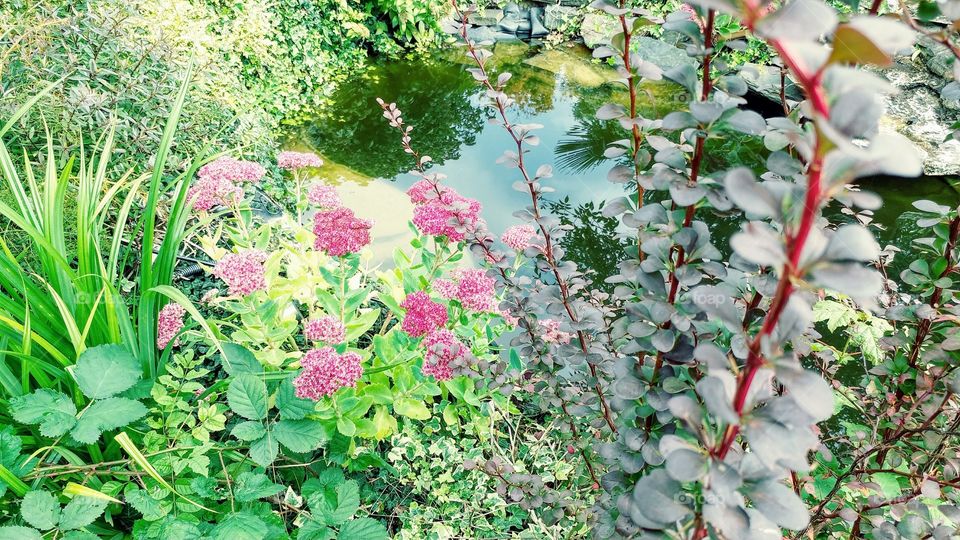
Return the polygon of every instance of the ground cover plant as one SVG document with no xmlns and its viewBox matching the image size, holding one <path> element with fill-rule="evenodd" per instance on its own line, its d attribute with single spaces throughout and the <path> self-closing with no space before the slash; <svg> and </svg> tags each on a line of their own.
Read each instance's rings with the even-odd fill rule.
<svg viewBox="0 0 960 540">
<path fill-rule="evenodd" d="M 225 150 L 212 134 L 178 147 L 191 132 L 190 96 L 205 88 L 186 61 L 169 107 L 151 114 L 152 143 L 137 147 L 128 116 L 119 113 L 78 131 L 44 120 L 43 111 L 63 110 L 61 74 L 28 92 L 0 123 L 0 166 L 5 192 L 0 215 L 0 538 L 275 539 L 498 538 L 952 538 L 959 534 L 960 331 L 954 275 L 960 259 L 960 207 L 916 200 L 917 227 L 925 231 L 906 254 L 880 249 L 868 218 L 883 201 L 856 184 L 867 175 L 918 176 L 922 157 L 907 139 L 880 126 L 884 94 L 895 90 L 880 74 L 922 34 L 955 52 L 956 1 L 922 4 L 919 11 L 883 14 L 880 3 L 838 9 L 819 0 L 702 0 L 667 13 L 612 0 L 590 5 L 616 19 L 620 30 L 593 56 L 617 66 L 624 99 L 600 106 L 595 119 L 621 134 L 604 151 L 609 179 L 624 191 L 576 216 L 567 201 L 550 201 L 552 165 L 531 162 L 541 125 L 519 122 L 507 72 L 496 72 L 493 53 L 469 37 L 472 6 L 451 3 L 447 29 L 463 51 L 487 119 L 503 129 L 505 175 L 529 201 L 506 230 L 491 231 L 479 202 L 458 192 L 418 147 L 418 133 L 387 95 L 377 105 L 411 163 L 409 242 L 377 262 L 373 223 L 317 173 L 323 157 L 307 151 Z M 804 99 L 782 102 L 783 115 L 765 117 L 747 107 L 747 85 L 738 60 L 749 46 L 775 56 Z M 429 35 L 441 10 L 430 3 L 347 6 L 316 25 L 351 16 L 406 40 Z M 665 69 L 635 53 L 635 38 L 672 33 L 696 62 Z M 763 171 L 713 157 L 734 136 L 754 137 L 766 148 Z M 680 96 L 656 119 L 640 114 L 650 80 L 670 85 Z M 573 263 L 598 244 L 608 253 L 601 274 Z M 268 96 L 270 64 L 247 63 L 244 72 Z M 225 19 L 247 14 L 260 3 L 216 6 Z M 708 221 L 716 216 L 739 227 L 728 236 Z M 572 218 L 588 220 L 598 241 L 574 228 Z M 264 212 L 262 198 L 271 196 L 280 212 Z"/>
</svg>

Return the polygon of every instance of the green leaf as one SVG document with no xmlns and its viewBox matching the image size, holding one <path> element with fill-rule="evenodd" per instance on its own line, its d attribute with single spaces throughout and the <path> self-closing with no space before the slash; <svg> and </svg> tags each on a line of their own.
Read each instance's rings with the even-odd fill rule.
<svg viewBox="0 0 960 540">
<path fill-rule="evenodd" d="M 300 453 L 312 451 L 320 447 L 326 438 L 325 433 L 320 423 L 310 420 L 282 420 L 273 426 L 272 434 L 279 442 L 292 451 Z"/>
<path fill-rule="evenodd" d="M 349 418 L 341 416 L 337 420 L 337 429 L 339 433 L 347 437 L 351 437 L 355 435 L 357 428 L 356 424 Z"/>
<path fill-rule="evenodd" d="M 241 512 L 228 515 L 210 532 L 210 538 L 214 540 L 262 540 L 268 536 L 269 530 L 268 526 L 257 516 L 247 512 Z"/>
<path fill-rule="evenodd" d="M 362 518 L 349 521 L 341 527 L 336 540 L 356 540 L 360 539 L 367 540 L 390 540 L 389 534 L 384 526 L 379 522 L 370 518 Z"/>
<path fill-rule="evenodd" d="M 167 515 L 172 510 L 172 505 L 169 501 L 163 500 L 159 500 L 153 497 L 146 490 L 138 489 L 132 489 L 125 492 L 125 500 L 129 504 L 143 515 L 143 519 L 149 521 L 155 521 L 160 519 Z"/>
<path fill-rule="evenodd" d="M 38 529 L 45 531 L 54 528 L 57 524 L 59 520 L 61 511 L 60 506 L 55 497 L 47 491 L 29 491 L 24 497 L 21 502 L 21 515 L 26 522 Z"/>
<path fill-rule="evenodd" d="M 227 395 L 228 402 L 232 411 L 241 416 L 250 420 L 261 420 L 266 418 L 268 409 L 267 404 L 267 391 L 265 383 L 258 377 L 248 374 L 242 374 L 229 384 Z"/>
<path fill-rule="evenodd" d="M 22 441 L 15 433 L 12 426 L 3 426 L 0 430 L 0 465 L 11 467 L 15 466 L 17 460 L 20 454 L 22 447 Z"/>
<path fill-rule="evenodd" d="M 74 377 L 84 395 L 92 399 L 100 399 L 110 397 L 126 390 L 135 384 L 142 374 L 142 370 L 136 357 L 122 345 L 101 345 L 86 350 L 81 354 L 73 372 Z"/>
<path fill-rule="evenodd" d="M 297 420 L 305 418 L 309 414 L 315 411 L 316 404 L 314 401 L 297 397 L 295 393 L 295 388 L 292 383 L 293 377 L 290 377 L 282 382 L 277 393 L 276 404 L 281 414 L 282 419 Z"/>
<path fill-rule="evenodd" d="M 114 397 L 94 402 L 79 419 L 71 432 L 71 436 L 77 441 L 83 444 L 95 444 L 100 437 L 102 432 L 120 428 L 129 424 L 145 416 L 148 411 L 142 403 L 126 398 Z"/>
<path fill-rule="evenodd" d="M 236 425 L 231 432 L 232 435 L 237 438 L 244 441 L 252 441 L 262 438 L 266 433 L 266 429 L 260 421 L 245 421 Z"/>
<path fill-rule="evenodd" d="M 64 540 L 99 540 L 98 536 L 92 533 L 88 532 L 84 530 L 70 530 L 61 538 Z"/>
<path fill-rule="evenodd" d="M 102 515 L 109 501 L 92 497 L 76 496 L 62 510 L 59 521 L 59 529 L 63 531 L 83 528 L 90 524 Z"/>
<path fill-rule="evenodd" d="M 409 398 L 399 398 L 394 403 L 394 409 L 397 414 L 417 420 L 426 420 L 430 418 L 431 414 L 422 401 Z"/>
<path fill-rule="evenodd" d="M 0 540 L 41 540 L 42 536 L 39 532 L 32 528 L 21 526 L 0 526 Z"/>
<path fill-rule="evenodd" d="M 315 519 L 309 519 L 305 521 L 297 532 L 297 540 L 331 540 L 336 537 L 336 533 L 320 521 Z"/>
<path fill-rule="evenodd" d="M 221 355 L 221 363 L 229 375 L 233 376 L 237 376 L 245 373 L 252 374 L 260 373 L 263 369 L 253 353 L 244 347 L 234 343 L 222 343 L 222 349 L 224 354 Z"/>
<path fill-rule="evenodd" d="M 359 392 L 361 395 L 372 398 L 375 403 L 385 405 L 393 402 L 393 394 L 390 388 L 386 385 L 377 383 L 364 386 Z"/>
<path fill-rule="evenodd" d="M 250 444 L 250 456 L 252 460 L 262 467 L 267 467 L 275 461 L 279 451 L 277 440 L 272 433 L 268 432 L 262 437 Z"/>
<path fill-rule="evenodd" d="M 61 436 L 74 426 L 76 419 L 77 409 L 71 400 L 64 394 L 50 389 L 40 389 L 30 394 L 11 398 L 9 403 L 12 416 L 18 422 L 25 424 L 39 424 L 41 435 L 53 438 Z"/>
<path fill-rule="evenodd" d="M 277 494 L 285 488 L 281 485 L 272 482 L 265 474 L 248 471 L 238 475 L 233 487 L 233 494 L 236 501 L 241 502 L 250 502 Z"/>
<path fill-rule="evenodd" d="M 354 480 L 348 480 L 337 483 L 335 489 L 329 484 L 309 493 L 307 497 L 309 507 L 316 517 L 329 526 L 338 526 L 351 518 L 359 508 L 360 501 L 358 483 Z"/>
</svg>

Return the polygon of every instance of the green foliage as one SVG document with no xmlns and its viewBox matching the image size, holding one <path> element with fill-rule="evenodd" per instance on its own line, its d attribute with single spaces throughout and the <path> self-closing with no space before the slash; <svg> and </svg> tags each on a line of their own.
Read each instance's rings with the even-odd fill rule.
<svg viewBox="0 0 960 540">
<path fill-rule="evenodd" d="M 121 345 L 100 345 L 86 350 L 81 354 L 73 371 L 73 375 L 82 394 L 92 401 L 78 413 L 75 405 L 67 395 L 51 389 L 40 389 L 30 394 L 13 397 L 10 401 L 10 411 L 14 419 L 20 423 L 39 426 L 41 434 L 47 437 L 58 438 L 69 432 L 72 438 L 82 444 L 95 444 L 99 439 L 102 432 L 117 429 L 138 420 L 147 414 L 147 408 L 139 401 L 115 395 L 132 387 L 140 377 L 142 373 L 135 358 Z"/>
<path fill-rule="evenodd" d="M 89 525 L 102 515 L 107 505 L 107 501 L 99 498 L 80 496 L 75 497 L 62 507 L 56 497 L 46 491 L 39 490 L 26 493 L 21 501 L 20 510 L 23 521 L 46 534 L 53 534 L 69 540 L 85 540 L 97 538 L 97 536 L 83 529 Z M 42 537 L 41 533 L 31 527 L 15 526 L 0 526 L 0 538 L 38 539 Z"/>
<path fill-rule="evenodd" d="M 844 364 L 852 358 L 848 351 L 851 346 L 859 349 L 865 361 L 874 364 L 882 362 L 884 358 L 884 354 L 880 346 L 881 339 L 892 332 L 893 328 L 887 320 L 858 309 L 848 298 L 839 296 L 818 301 L 813 307 L 814 322 L 825 322 L 827 329 L 831 332 L 841 331 L 847 339 L 842 351 L 836 350 L 837 356 L 836 361 L 840 364 Z"/>
</svg>

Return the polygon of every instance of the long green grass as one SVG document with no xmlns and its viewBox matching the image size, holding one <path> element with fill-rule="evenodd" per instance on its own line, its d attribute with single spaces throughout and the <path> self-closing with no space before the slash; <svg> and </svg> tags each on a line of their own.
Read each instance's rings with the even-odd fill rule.
<svg viewBox="0 0 960 540">
<path fill-rule="evenodd" d="M 77 394 L 68 369 L 86 348 L 111 342 L 124 345 L 141 360 L 146 378 L 154 378 L 160 370 L 161 356 L 155 345 L 157 313 L 167 298 L 157 293 L 156 288 L 171 284 L 177 257 L 187 230 L 189 211 L 186 198 L 189 182 L 202 162 L 199 157 L 181 174 L 171 174 L 166 163 L 191 79 L 188 72 L 172 107 L 149 174 L 114 173 L 110 163 L 114 148 L 114 128 L 108 126 L 91 153 L 81 147 L 77 156 L 56 156 L 52 135 L 48 132 L 46 153 L 35 163 L 23 152 L 7 146 L 6 132 L 59 82 L 53 83 L 16 111 L 0 129 L 0 174 L 14 201 L 10 204 L 0 202 L 0 218 L 8 222 L 23 239 L 14 247 L 0 236 L 0 391 L 6 397 L 24 394 L 38 387 L 56 387 Z M 65 220 L 65 207 L 76 207 L 75 220 Z M 162 223 L 157 210 L 162 205 L 169 209 Z M 122 283 L 133 281 L 133 290 L 125 290 Z"/>
</svg>

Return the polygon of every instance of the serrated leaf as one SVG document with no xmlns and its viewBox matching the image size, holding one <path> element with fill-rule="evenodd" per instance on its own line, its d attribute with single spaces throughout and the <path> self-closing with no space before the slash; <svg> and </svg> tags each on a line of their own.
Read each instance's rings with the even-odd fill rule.
<svg viewBox="0 0 960 540">
<path fill-rule="evenodd" d="M 302 419 L 315 410 L 316 403 L 312 400 L 297 397 L 295 393 L 295 388 L 292 383 L 293 378 L 291 377 L 282 382 L 279 388 L 276 399 L 276 405 L 283 419 L 296 420 Z"/>
<path fill-rule="evenodd" d="M 61 510 L 58 502 L 54 496 L 46 491 L 31 491 L 25 494 L 21 502 L 21 515 L 26 522 L 36 528 L 44 531 L 52 529 L 58 524 Z"/>
<path fill-rule="evenodd" d="M 262 438 L 266 433 L 266 429 L 260 421 L 245 421 L 236 425 L 231 431 L 231 435 L 243 441 L 252 441 Z"/>
<path fill-rule="evenodd" d="M 241 502 L 250 502 L 275 495 L 283 490 L 283 486 L 272 482 L 265 474 L 248 471 L 238 475 L 233 486 L 233 494 L 236 501 Z"/>
<path fill-rule="evenodd" d="M 262 540 L 268 536 L 269 528 L 266 523 L 256 515 L 246 512 L 241 512 L 228 515 L 220 521 L 216 527 L 209 533 L 212 540 Z"/>
<path fill-rule="evenodd" d="M 138 381 L 142 374 L 142 370 L 136 357 L 128 350 L 124 346 L 111 344 L 98 346 L 87 349 L 80 355 L 73 372 L 78 385 L 85 396 L 92 399 L 100 399 L 113 396 L 128 389 Z"/>
<path fill-rule="evenodd" d="M 141 402 L 125 398 L 114 397 L 94 402 L 83 414 L 78 420 L 75 426 L 71 431 L 71 436 L 77 441 L 83 444 L 95 444 L 100 437 L 102 432 L 120 428 L 140 419 L 148 413 L 147 409 Z"/>
<path fill-rule="evenodd" d="M 312 451 L 320 447 L 327 436 L 319 422 L 311 420 L 282 420 L 273 426 L 272 433 L 276 440 L 291 451 L 300 453 Z"/>
<path fill-rule="evenodd" d="M 42 435 L 53 438 L 61 436 L 69 430 L 76 422 L 77 409 L 71 400 L 64 394 L 50 389 L 39 389 L 31 394 L 10 398 L 10 405 L 11 414 L 16 421 L 25 424 L 39 424 Z"/>
<path fill-rule="evenodd" d="M 172 502 L 165 500 L 159 500 L 151 496 L 146 490 L 138 489 L 134 489 L 125 491 L 125 499 L 128 504 L 142 514 L 144 520 L 151 521 L 155 521 L 160 519 L 169 514 L 172 508 Z"/>
<path fill-rule="evenodd" d="M 61 531 L 83 528 L 90 524 L 102 515 L 109 501 L 92 497 L 76 496 L 62 509 L 58 527 Z"/>
<path fill-rule="evenodd" d="M 368 540 L 389 540 L 390 538 L 386 528 L 379 522 L 371 518 L 361 518 L 346 522 L 341 528 L 336 540 L 355 540 L 359 539 Z"/>
<path fill-rule="evenodd" d="M 271 432 L 267 432 L 263 437 L 251 443 L 250 448 L 250 458 L 260 466 L 267 467 L 275 461 L 279 451 L 279 447 L 276 439 Z"/>
<path fill-rule="evenodd" d="M 267 417 L 267 391 L 265 383 L 258 377 L 248 374 L 241 374 L 229 384 L 227 395 L 228 403 L 233 412 L 249 420 L 261 420 Z"/>
<path fill-rule="evenodd" d="M 0 526 L 0 540 L 42 540 L 42 535 L 37 531 L 29 527 L 19 526 Z"/>
<path fill-rule="evenodd" d="M 15 433 L 12 426 L 3 426 L 0 430 L 0 464 L 9 467 L 14 466 L 20 454 L 22 447 L 22 441 Z"/>
</svg>

